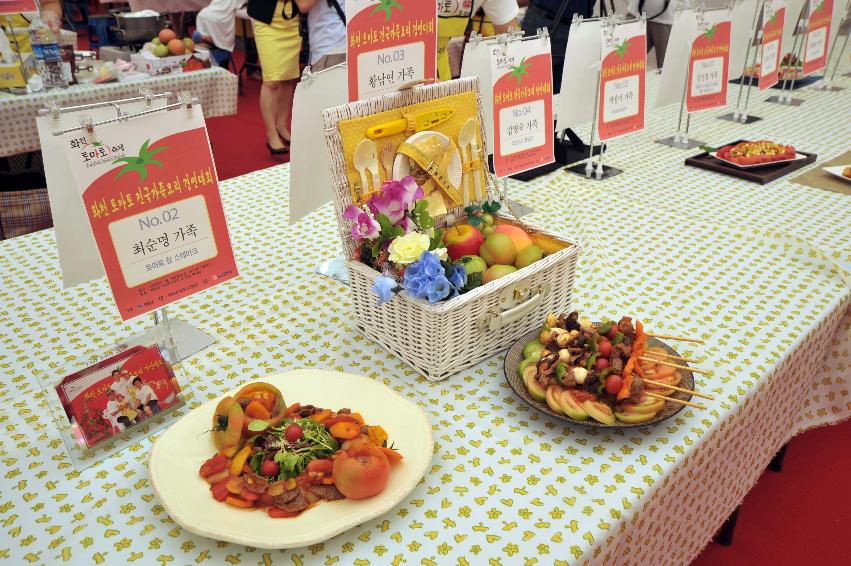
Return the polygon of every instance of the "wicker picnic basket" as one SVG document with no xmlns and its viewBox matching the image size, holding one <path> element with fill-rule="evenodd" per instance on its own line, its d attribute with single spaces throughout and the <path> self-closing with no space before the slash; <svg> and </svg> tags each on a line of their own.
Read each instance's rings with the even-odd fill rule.
<svg viewBox="0 0 851 566">
<path fill-rule="evenodd" d="M 508 348 L 516 339 L 542 324 L 547 313 L 567 312 L 570 308 L 579 244 L 526 222 L 521 226 L 534 236 L 556 241 L 565 247 L 524 268 L 449 300 L 433 304 L 410 296 L 404 291 L 380 306 L 376 305 L 377 295 L 370 289 L 380 273 L 358 260 L 357 247 L 351 236 L 351 226 L 342 213 L 353 201 L 348 179 L 339 122 L 468 91 L 475 92 L 478 99 L 478 117 L 481 130 L 482 118 L 477 77 L 470 77 L 406 90 L 328 109 L 323 112 L 326 139 L 332 171 L 338 226 L 346 257 L 357 324 L 361 331 L 430 380 L 441 380 Z M 466 217 L 462 206 L 448 210 L 459 222 Z M 504 215 L 498 215 L 497 223 L 521 224 Z M 493 180 L 487 175 L 487 192 L 494 195 Z M 445 215 L 435 218 L 438 227 L 445 227 Z M 482 152 L 482 165 L 487 171 L 487 150 Z M 481 140 L 486 139 L 482 129 Z"/>
</svg>

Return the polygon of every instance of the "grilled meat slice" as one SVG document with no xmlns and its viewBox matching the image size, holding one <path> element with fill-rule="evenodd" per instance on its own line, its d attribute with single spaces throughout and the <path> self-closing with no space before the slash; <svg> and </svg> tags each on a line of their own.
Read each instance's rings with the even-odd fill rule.
<svg viewBox="0 0 851 566">
<path fill-rule="evenodd" d="M 249 491 L 257 494 L 261 494 L 265 493 L 268 487 L 269 483 L 266 479 L 253 473 L 247 473 L 244 477 L 243 486 Z"/>
<path fill-rule="evenodd" d="M 285 491 L 281 494 L 273 497 L 273 505 L 276 507 L 283 508 L 282 505 L 289 503 L 295 499 L 300 495 L 300 490 L 297 488 Z"/>
<path fill-rule="evenodd" d="M 631 347 L 623 343 L 621 343 L 614 346 L 614 352 L 617 356 L 613 355 L 612 358 L 617 357 L 623 361 L 628 360 L 631 354 Z"/>
<path fill-rule="evenodd" d="M 564 328 L 568 330 L 579 330 L 580 326 L 578 321 L 579 317 L 579 311 L 574 311 L 567 316 L 565 320 Z"/>
<path fill-rule="evenodd" d="M 620 357 L 613 353 L 610 358 L 610 366 L 611 370 L 610 373 L 613 374 L 621 375 L 624 365 L 624 364 Z"/>
<path fill-rule="evenodd" d="M 288 492 L 274 498 L 273 503 L 274 506 L 288 512 L 300 512 L 307 508 L 310 504 L 307 498 L 303 495 L 299 489 L 290 491 L 296 492 L 296 496 L 288 501 L 284 502 L 282 498 L 288 496 Z"/>
<path fill-rule="evenodd" d="M 321 498 L 330 501 L 346 498 L 334 485 L 312 485 L 307 488 Z"/>
<path fill-rule="evenodd" d="M 626 337 L 634 338 L 635 332 L 631 317 L 625 316 L 618 322 L 618 330 Z"/>
<path fill-rule="evenodd" d="M 644 393 L 644 384 L 643 379 L 637 376 L 634 376 L 630 385 L 630 391 L 629 400 L 632 402 L 637 403 Z"/>
</svg>

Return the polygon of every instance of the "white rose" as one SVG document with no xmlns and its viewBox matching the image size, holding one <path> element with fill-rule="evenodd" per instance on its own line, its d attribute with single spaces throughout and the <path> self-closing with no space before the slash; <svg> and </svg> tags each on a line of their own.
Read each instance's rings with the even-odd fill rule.
<svg viewBox="0 0 851 566">
<path fill-rule="evenodd" d="M 447 248 L 439 248 L 435 249 L 430 252 L 434 254 L 442 261 L 447 261 L 449 260 Z"/>
<path fill-rule="evenodd" d="M 389 261 L 402 265 L 408 265 L 418 260 L 424 251 L 428 251 L 430 244 L 430 238 L 424 234 L 414 232 L 401 236 L 396 237 L 391 243 L 389 247 Z"/>
</svg>

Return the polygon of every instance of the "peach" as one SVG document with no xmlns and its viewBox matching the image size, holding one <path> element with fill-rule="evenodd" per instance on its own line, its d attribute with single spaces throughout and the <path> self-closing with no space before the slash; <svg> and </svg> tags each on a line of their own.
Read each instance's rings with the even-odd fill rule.
<svg viewBox="0 0 851 566">
<path fill-rule="evenodd" d="M 182 41 L 176 38 L 169 41 L 167 45 L 170 53 L 175 56 L 184 55 L 186 51 L 186 47 Z"/>
<path fill-rule="evenodd" d="M 486 271 L 482 282 L 485 284 L 515 272 L 518 270 L 511 265 L 493 265 Z"/>
<path fill-rule="evenodd" d="M 528 246 L 533 245 L 533 241 L 527 232 L 517 226 L 506 224 L 495 226 L 494 232 L 508 235 L 512 240 L 518 253 L 522 251 Z"/>
<path fill-rule="evenodd" d="M 517 251 L 511 237 L 505 234 L 495 233 L 484 242 L 481 246 L 478 254 L 489 266 L 498 265 L 511 265 L 516 261 Z"/>
<path fill-rule="evenodd" d="M 160 31 L 158 37 L 161 43 L 167 45 L 171 41 L 177 37 L 175 32 L 172 30 L 167 28 Z"/>
<path fill-rule="evenodd" d="M 447 229 L 443 237 L 443 241 L 447 248 L 447 252 L 450 258 L 454 261 L 463 256 L 472 255 L 470 256 L 478 255 L 479 250 L 484 241 L 484 238 L 479 230 L 467 224 L 459 224 Z"/>
</svg>

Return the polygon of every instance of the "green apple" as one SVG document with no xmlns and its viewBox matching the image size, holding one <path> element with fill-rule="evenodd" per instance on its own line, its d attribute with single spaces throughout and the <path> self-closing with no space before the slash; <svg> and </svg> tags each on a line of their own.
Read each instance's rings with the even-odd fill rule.
<svg viewBox="0 0 851 566">
<path fill-rule="evenodd" d="M 481 231 L 482 235 L 486 238 L 491 236 L 491 235 L 495 233 L 495 228 L 492 226 L 486 226 L 481 229 Z"/>
<path fill-rule="evenodd" d="M 542 259 L 543 257 L 543 250 L 535 245 L 530 245 L 518 253 L 514 264 L 516 268 L 521 269 L 530 265 Z"/>
<path fill-rule="evenodd" d="M 487 268 L 485 261 L 481 257 L 474 255 L 466 255 L 459 258 L 458 261 L 465 270 L 467 278 L 467 283 L 465 286 L 465 291 L 471 290 L 481 285 Z"/>
<path fill-rule="evenodd" d="M 157 45 L 161 45 L 162 43 L 159 37 L 154 37 L 151 41 L 155 46 Z"/>
<path fill-rule="evenodd" d="M 154 55 L 161 58 L 169 56 L 170 54 L 169 48 L 165 45 L 161 44 L 160 45 L 156 45 L 153 51 Z"/>
</svg>

